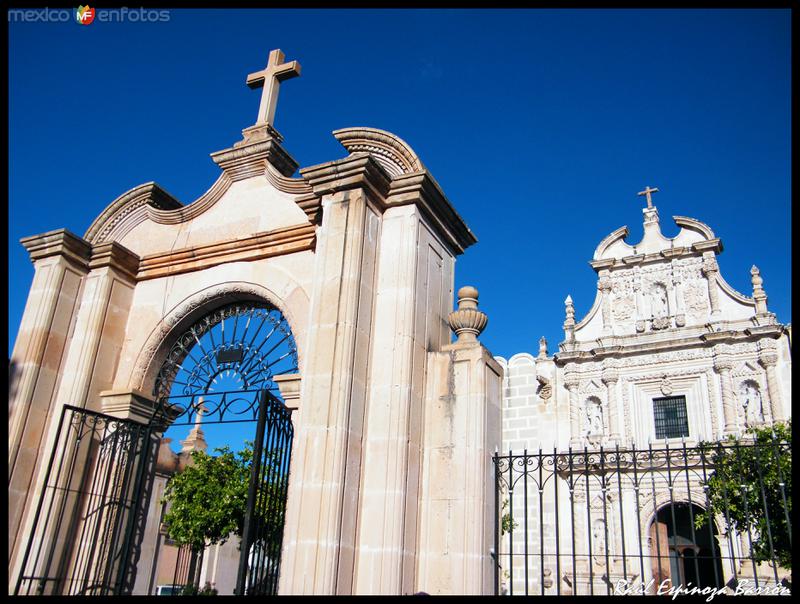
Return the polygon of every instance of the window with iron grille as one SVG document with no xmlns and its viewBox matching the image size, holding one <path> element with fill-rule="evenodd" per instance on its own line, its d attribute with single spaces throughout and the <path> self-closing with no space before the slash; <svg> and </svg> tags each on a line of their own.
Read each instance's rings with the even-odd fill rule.
<svg viewBox="0 0 800 604">
<path fill-rule="evenodd" d="M 653 398 L 653 406 L 655 425 L 656 439 L 677 438 L 689 436 L 689 431 L 686 406 L 686 400 L 684 396 L 673 396 L 675 397 Z"/>
</svg>

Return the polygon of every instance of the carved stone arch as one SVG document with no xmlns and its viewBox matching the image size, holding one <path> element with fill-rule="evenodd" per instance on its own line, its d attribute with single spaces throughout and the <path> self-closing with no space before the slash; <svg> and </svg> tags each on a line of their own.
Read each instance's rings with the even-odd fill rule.
<svg viewBox="0 0 800 604">
<path fill-rule="evenodd" d="M 151 392 L 157 374 L 169 350 L 177 338 L 196 321 L 209 312 L 232 302 L 250 301 L 267 302 L 282 313 L 295 336 L 295 343 L 297 348 L 298 366 L 302 369 L 304 362 L 302 343 L 297 341 L 297 321 L 292 311 L 281 297 L 265 286 L 248 282 L 228 282 L 210 286 L 196 292 L 174 306 L 162 319 L 151 332 L 136 359 L 130 381 L 131 388 L 147 394 Z"/>
<path fill-rule="evenodd" d="M 647 542 L 651 525 L 659 511 L 670 504 L 692 504 L 706 511 L 704 492 L 699 483 L 692 486 L 690 492 L 685 486 L 677 486 L 673 489 L 671 497 L 665 481 L 656 482 L 657 487 L 662 484 L 664 488 L 657 488 L 653 497 L 649 494 L 644 502 L 640 503 L 639 513 L 641 521 L 643 543 Z M 714 517 L 714 527 L 717 537 L 722 537 L 723 533 L 722 529 L 725 525 L 724 515 L 717 513 Z"/>
</svg>

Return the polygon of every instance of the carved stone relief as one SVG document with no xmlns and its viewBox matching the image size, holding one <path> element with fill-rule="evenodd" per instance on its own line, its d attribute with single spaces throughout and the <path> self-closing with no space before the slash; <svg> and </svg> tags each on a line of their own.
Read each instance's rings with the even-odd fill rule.
<svg viewBox="0 0 800 604">
<path fill-rule="evenodd" d="M 634 314 L 636 310 L 636 305 L 634 296 L 632 294 L 629 294 L 613 299 L 613 310 L 612 312 L 615 320 L 620 321 L 624 321 L 630 319 Z"/>
<path fill-rule="evenodd" d="M 709 310 L 705 283 L 694 280 L 689 282 L 685 285 L 684 298 L 686 309 L 689 314 L 694 317 L 702 317 L 707 315 Z"/>
</svg>

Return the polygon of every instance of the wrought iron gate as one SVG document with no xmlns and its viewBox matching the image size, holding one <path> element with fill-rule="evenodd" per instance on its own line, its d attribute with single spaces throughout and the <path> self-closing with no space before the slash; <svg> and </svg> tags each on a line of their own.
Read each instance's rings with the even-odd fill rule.
<svg viewBox="0 0 800 604">
<path fill-rule="evenodd" d="M 160 402 L 158 413 L 172 417 L 172 426 L 192 424 L 201 413 L 205 424 L 255 423 L 255 433 L 246 512 L 240 548 L 236 593 L 243 595 L 271 595 L 277 592 L 293 432 L 291 412 L 279 397 L 279 390 L 273 376 L 297 373 L 297 352 L 290 329 L 281 313 L 267 304 L 237 303 L 219 308 L 204 317 L 180 336 L 168 354 L 157 379 L 155 390 Z M 200 564 L 195 564 L 196 571 L 193 576 L 184 569 L 177 573 L 182 581 L 199 587 Z"/>
<path fill-rule="evenodd" d="M 511 595 L 616 595 L 673 594 L 676 590 L 697 588 L 699 593 L 753 589 L 768 593 L 784 593 L 791 576 L 785 560 L 791 549 L 791 443 L 773 434 L 755 440 L 729 441 L 698 446 L 654 447 L 643 449 L 602 449 L 494 454 L 496 517 L 495 533 L 495 593 Z"/>
<path fill-rule="evenodd" d="M 158 441 L 149 426 L 66 405 L 62 411 L 56 441 L 52 450 L 42 492 L 35 513 L 32 532 L 28 540 L 14 594 L 116 595 L 130 592 L 140 551 L 139 545 L 152 484 L 153 467 Z"/>
<path fill-rule="evenodd" d="M 157 403 L 148 425 L 68 405 L 63 407 L 58 429 L 15 590 L 17 594 L 119 595 L 132 593 L 152 488 L 159 443 L 166 427 L 191 424 L 199 414 L 205 414 L 206 423 L 253 422 L 256 427 L 253 456 L 237 580 L 237 593 L 250 595 L 273 594 L 277 591 L 293 431 L 291 412 L 283 403 L 274 376 L 297 374 L 297 353 L 291 330 L 279 310 L 265 303 L 231 303 L 207 314 L 177 338 L 161 368 L 153 390 Z M 200 572 L 187 580 L 196 583 Z"/>
</svg>

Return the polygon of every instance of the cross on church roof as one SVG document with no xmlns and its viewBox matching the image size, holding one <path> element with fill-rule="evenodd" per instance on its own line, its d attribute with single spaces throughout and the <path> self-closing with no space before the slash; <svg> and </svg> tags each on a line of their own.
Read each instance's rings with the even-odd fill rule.
<svg viewBox="0 0 800 604">
<path fill-rule="evenodd" d="M 638 192 L 636 195 L 641 196 L 645 194 L 648 206 L 648 209 L 652 209 L 653 207 L 651 199 L 651 194 L 659 191 L 659 188 L 651 188 L 648 186 L 646 186 L 644 191 Z"/>
<path fill-rule="evenodd" d="M 283 63 L 285 57 L 281 50 L 275 49 L 270 52 L 267 65 L 263 70 L 249 74 L 246 81 L 247 85 L 251 88 L 263 88 L 256 125 L 266 125 L 273 126 L 279 90 L 280 82 L 300 75 L 301 67 L 297 61 Z"/>
</svg>

